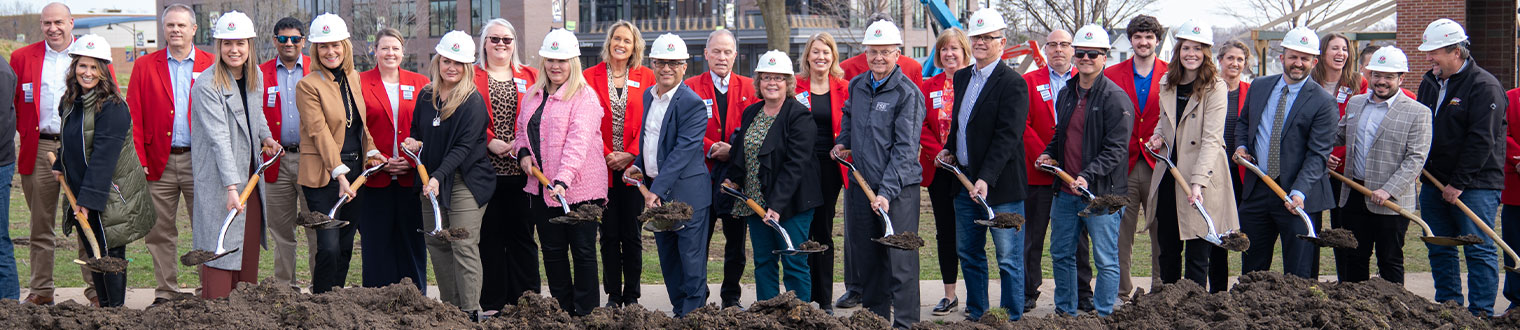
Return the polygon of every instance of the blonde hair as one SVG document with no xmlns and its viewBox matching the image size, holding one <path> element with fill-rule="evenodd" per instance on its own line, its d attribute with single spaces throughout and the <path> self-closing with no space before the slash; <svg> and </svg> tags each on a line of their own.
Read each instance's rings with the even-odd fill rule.
<svg viewBox="0 0 1520 330">
<path fill-rule="evenodd" d="M 962 65 L 976 62 L 970 55 L 971 46 L 965 32 L 958 28 L 951 28 L 943 31 L 936 40 L 935 45 L 933 49 L 936 53 L 935 57 L 932 62 L 934 66 L 942 70 L 951 71 L 961 69 L 959 68 L 946 68 L 940 59 L 944 54 L 938 53 L 939 49 L 944 47 L 950 43 L 955 43 L 961 50 Z"/>
<path fill-rule="evenodd" d="M 246 89 L 244 93 L 256 92 L 262 89 L 263 84 L 259 77 L 260 73 L 257 66 L 259 59 L 254 49 L 252 38 L 235 40 L 246 40 L 248 48 L 245 54 L 246 59 L 241 68 L 246 84 Z M 217 39 L 215 46 L 216 62 L 213 71 L 213 82 L 216 87 L 223 89 L 236 89 L 236 80 L 232 78 L 231 73 L 232 68 L 220 59 L 223 51 L 221 44 L 224 41 L 234 41 L 227 39 Z"/>
<path fill-rule="evenodd" d="M 826 32 L 820 32 L 811 36 L 803 45 L 798 61 L 800 68 L 798 76 L 803 79 L 807 79 L 811 81 L 820 79 L 820 77 L 813 77 L 808 58 L 812 47 L 815 42 L 820 42 L 824 43 L 831 53 L 833 58 L 829 70 L 828 75 L 835 78 L 842 78 L 844 73 L 839 64 L 841 55 L 838 51 L 836 42 L 832 35 Z"/>
<path fill-rule="evenodd" d="M 609 73 L 613 68 L 609 65 L 612 58 L 611 42 L 614 35 L 619 28 L 627 28 L 631 34 L 633 47 L 629 58 L 626 64 L 626 68 L 630 69 L 636 67 L 642 63 L 646 46 L 640 31 L 635 25 L 628 21 L 624 20 L 619 20 L 609 28 L 604 41 L 600 56 L 602 62 L 609 63 L 608 69 Z"/>
<path fill-rule="evenodd" d="M 513 25 L 507 20 L 500 18 L 496 18 L 489 21 L 482 27 L 478 43 L 479 47 L 477 59 L 479 59 L 478 67 L 482 69 L 487 69 L 489 65 L 489 61 L 486 53 L 488 46 L 487 40 L 488 36 L 486 31 L 495 26 L 503 26 L 513 38 L 511 45 L 513 50 L 510 53 L 511 62 L 508 66 L 514 70 L 524 65 L 520 60 L 520 51 L 518 40 L 518 35 Z"/>
<path fill-rule="evenodd" d="M 339 67 L 343 72 L 352 72 L 355 70 L 355 66 L 353 56 L 353 47 L 351 42 L 348 38 L 340 41 L 331 42 L 339 44 L 344 48 L 343 52 L 342 61 Z M 308 48 L 309 52 L 308 56 L 312 57 L 314 62 L 320 62 L 321 57 L 317 45 L 322 43 L 314 43 Z M 326 69 L 325 65 L 318 63 L 319 68 Z M 315 71 L 319 70 L 311 70 Z"/>
<path fill-rule="evenodd" d="M 570 67 L 566 69 L 568 77 L 565 82 L 557 88 L 562 89 L 567 87 L 571 89 L 564 92 L 563 97 L 567 99 L 572 97 L 585 86 L 582 63 L 579 57 L 573 57 L 567 60 Z M 558 90 L 552 91 L 548 89 L 552 82 L 548 75 L 549 70 L 547 70 L 546 65 L 549 58 L 541 57 L 535 67 L 542 76 L 534 84 L 534 88 L 542 90 L 546 93 L 552 94 Z"/>
<path fill-rule="evenodd" d="M 472 94 L 476 92 L 476 88 L 469 63 L 454 61 L 465 66 L 461 70 L 461 79 L 449 90 L 447 95 L 438 95 L 438 85 L 444 82 L 442 75 L 442 56 L 435 54 L 430 62 L 428 73 L 430 80 L 429 84 L 424 87 L 424 91 L 431 91 L 433 99 L 429 101 L 439 110 L 441 119 L 448 119 L 458 107 L 462 105 Z"/>
</svg>

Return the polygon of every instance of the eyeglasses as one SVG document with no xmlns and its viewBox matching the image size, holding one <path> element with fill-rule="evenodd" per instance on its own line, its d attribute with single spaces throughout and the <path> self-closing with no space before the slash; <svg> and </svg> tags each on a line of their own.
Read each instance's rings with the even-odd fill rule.
<svg viewBox="0 0 1520 330">
<path fill-rule="evenodd" d="M 511 37 L 501 37 L 487 36 L 486 40 L 494 44 L 511 44 L 515 39 Z"/>
<path fill-rule="evenodd" d="M 1004 38 L 1004 36 L 979 35 L 978 35 L 970 37 L 971 41 L 976 42 L 989 42 Z"/>
<path fill-rule="evenodd" d="M 686 61 L 672 60 L 653 60 L 650 65 L 657 69 L 660 68 L 673 68 L 681 66 L 686 64 Z"/>
<path fill-rule="evenodd" d="M 1046 45 L 1047 48 L 1058 48 L 1056 47 L 1064 48 L 1071 47 L 1071 43 L 1069 42 L 1047 42 Z"/>
<path fill-rule="evenodd" d="M 1100 56 L 1105 56 L 1106 54 L 1105 52 L 1096 50 L 1074 50 L 1074 58 L 1079 59 L 1083 58 L 1094 59 L 1098 58 Z"/>
<path fill-rule="evenodd" d="M 758 78 L 763 82 L 783 82 L 783 83 L 787 81 L 789 77 L 782 75 L 764 75 Z"/>
<path fill-rule="evenodd" d="M 1390 80 L 1398 78 L 1402 76 L 1402 73 L 1394 73 L 1374 71 L 1367 76 L 1373 80 Z"/>
<path fill-rule="evenodd" d="M 286 43 L 291 43 L 293 44 L 302 42 L 303 36 L 275 36 L 275 40 L 279 43 L 283 44 Z"/>
<path fill-rule="evenodd" d="M 873 50 L 868 50 L 864 53 L 869 57 L 878 57 L 891 55 L 896 53 L 898 49 L 891 49 L 883 51 Z"/>
</svg>

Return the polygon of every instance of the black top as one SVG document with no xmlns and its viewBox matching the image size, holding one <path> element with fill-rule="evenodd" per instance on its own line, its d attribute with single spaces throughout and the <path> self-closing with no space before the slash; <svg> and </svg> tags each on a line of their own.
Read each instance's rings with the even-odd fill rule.
<svg viewBox="0 0 1520 330">
<path fill-rule="evenodd" d="M 82 108 L 82 98 L 75 98 L 72 104 L 60 104 L 60 110 L 75 107 L 62 120 L 60 158 L 51 168 L 64 172 L 67 177 L 67 185 L 76 194 L 78 204 L 93 211 L 101 211 L 105 209 L 112 186 L 112 177 L 124 143 L 132 133 L 132 125 L 131 114 L 126 103 L 121 101 L 103 101 L 99 112 Z M 94 123 L 93 140 L 89 154 L 84 150 L 85 134 L 83 123 L 83 115 L 95 115 Z M 72 217 L 72 212 L 66 212 L 68 217 Z"/>
<path fill-rule="evenodd" d="M 18 77 L 5 58 L 0 58 L 0 100 L 12 100 L 16 97 Z M 16 160 L 15 134 L 0 134 L 0 166 L 13 164 Z M 16 131 L 15 105 L 11 102 L 2 102 L 0 106 L 0 132 L 12 132 Z"/>
<path fill-rule="evenodd" d="M 1234 147 L 1230 146 L 1236 141 L 1235 130 L 1235 124 L 1239 119 L 1239 115 L 1240 93 L 1244 90 L 1237 87 L 1237 90 L 1229 91 L 1227 95 L 1227 101 L 1228 107 L 1226 113 L 1226 122 L 1223 135 L 1225 142 L 1223 146 L 1227 154 L 1233 154 Z"/>
<path fill-rule="evenodd" d="M 526 134 L 528 138 L 532 154 L 538 154 L 541 150 L 541 138 L 540 134 L 542 119 L 545 107 L 548 102 L 550 95 L 547 91 L 543 93 L 543 99 L 527 124 L 525 135 Z"/>
<path fill-rule="evenodd" d="M 810 98 L 809 102 L 812 106 L 812 113 L 815 123 L 817 135 L 814 151 L 816 153 L 827 154 L 832 148 L 834 144 L 832 109 L 831 97 L 829 93 L 818 94 L 809 92 Z"/>
<path fill-rule="evenodd" d="M 1431 71 L 1423 75 L 1417 94 L 1417 101 L 1431 109 L 1433 114 L 1432 129 L 1432 143 L 1425 169 L 1444 183 L 1458 189 L 1503 189 L 1506 145 L 1505 123 L 1508 101 L 1498 80 L 1475 62 L 1470 61 L 1465 68 L 1450 76 L 1447 83 L 1447 92 L 1441 100 L 1439 78 Z"/>
<path fill-rule="evenodd" d="M 463 184 L 467 187 L 478 205 L 484 205 L 491 199 L 496 183 L 496 175 L 486 155 L 486 128 L 487 114 L 485 102 L 478 92 L 472 91 L 465 102 L 459 105 L 448 118 L 442 118 L 437 107 L 442 102 L 435 102 L 433 88 L 428 86 L 418 93 L 412 120 L 411 137 L 424 143 L 424 147 L 420 155 L 422 165 L 426 166 L 433 178 L 439 181 L 438 206 L 449 209 L 449 198 L 456 174 L 464 180 Z M 432 125 L 434 118 L 441 118 L 437 127 Z"/>
<path fill-rule="evenodd" d="M 769 207 L 779 213 L 781 219 L 789 219 L 797 214 L 817 207 L 822 201 L 819 185 L 811 183 L 804 184 L 805 180 L 815 178 L 818 170 L 818 163 L 815 157 L 809 153 L 807 146 L 814 144 L 816 126 L 808 114 L 809 109 L 793 98 L 786 98 L 758 152 L 759 174 L 762 193 Z M 742 187 L 747 173 L 744 150 L 744 133 L 763 109 L 766 102 L 758 102 L 747 107 L 742 114 L 740 126 L 732 136 L 731 167 L 726 174 L 726 178 Z"/>
<path fill-rule="evenodd" d="M 1186 108 L 1190 98 L 1194 91 L 1194 83 L 1191 82 L 1177 86 L 1176 101 L 1176 106 L 1174 109 L 1174 128 L 1179 128 L 1182 117 L 1182 115 Z M 1168 157 L 1175 161 L 1177 158 L 1177 148 L 1171 148 L 1171 153 Z M 1174 129 L 1174 135 L 1175 133 L 1176 129 Z"/>
<path fill-rule="evenodd" d="M 716 82 L 714 85 L 714 99 L 717 118 L 719 123 L 723 123 L 727 117 L 728 105 L 727 93 L 716 88 Z M 729 132 L 720 132 L 720 134 L 725 134 Z"/>
</svg>

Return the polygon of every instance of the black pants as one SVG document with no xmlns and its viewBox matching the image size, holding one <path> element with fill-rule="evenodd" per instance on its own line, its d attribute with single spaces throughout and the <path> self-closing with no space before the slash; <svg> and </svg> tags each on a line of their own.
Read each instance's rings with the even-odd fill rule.
<svg viewBox="0 0 1520 330">
<path fill-rule="evenodd" d="M 746 229 L 747 225 L 744 220 L 734 217 L 730 214 L 734 204 L 733 199 L 717 190 L 727 170 L 725 165 L 718 165 L 714 170 L 714 204 L 709 215 L 708 238 L 707 245 L 711 247 L 713 235 L 717 232 L 717 226 L 721 221 L 722 231 L 726 239 L 724 251 L 722 283 L 720 289 L 720 300 L 721 306 L 737 305 L 742 295 L 740 281 L 743 276 L 747 256 L 745 251 Z"/>
<path fill-rule="evenodd" d="M 482 239 L 478 245 L 481 252 L 483 281 L 480 302 L 483 310 L 499 310 L 508 305 L 515 305 L 523 292 L 539 292 L 542 284 L 539 272 L 539 249 L 534 237 L 534 218 L 523 213 L 528 207 L 530 197 L 523 190 L 527 177 L 523 175 L 497 177 L 497 185 L 485 212 L 481 232 Z"/>
<path fill-rule="evenodd" d="M 1317 259 L 1317 249 L 1314 244 L 1296 236 L 1302 234 L 1307 234 L 1309 230 L 1299 216 L 1291 214 L 1283 205 L 1283 200 L 1259 181 L 1256 186 L 1241 203 L 1238 210 L 1241 230 L 1252 243 L 1242 256 L 1242 273 L 1270 270 L 1275 247 L 1280 240 L 1282 246 L 1283 272 L 1303 278 L 1313 278 L 1312 265 Z M 1322 212 L 1312 212 L 1307 215 L 1317 228 Z"/>
<path fill-rule="evenodd" d="M 1026 303 L 1038 301 L 1043 273 L 1041 264 L 1049 225 L 1051 205 L 1057 190 L 1055 185 L 1029 185 L 1027 189 L 1027 197 L 1025 201 L 1026 221 L 1024 246 L 1025 294 Z M 1075 256 L 1077 260 L 1078 294 L 1079 301 L 1090 301 L 1093 295 L 1092 286 L 1093 279 L 1092 264 L 1089 260 L 1090 249 L 1088 236 L 1083 228 L 1083 234 L 1078 235 L 1078 244 Z"/>
<path fill-rule="evenodd" d="M 825 153 L 815 155 L 820 165 L 818 179 L 822 200 L 822 204 L 815 208 L 808 236 L 829 248 L 825 251 L 811 254 L 808 258 L 811 280 L 811 302 L 817 302 L 822 309 L 833 309 L 833 294 L 832 288 L 834 269 L 834 258 L 838 250 L 833 241 L 833 226 L 835 222 L 836 210 L 843 180 L 837 164 Z"/>
<path fill-rule="evenodd" d="M 315 251 L 315 263 L 313 267 L 312 292 L 316 294 L 327 292 L 336 287 L 344 287 L 352 258 L 354 239 L 358 224 L 356 214 L 359 210 L 356 206 L 365 198 L 361 195 L 352 201 L 341 206 L 335 215 L 337 219 L 351 221 L 350 225 L 339 228 L 317 230 L 317 251 Z M 326 213 L 336 204 L 339 197 L 339 181 L 335 180 L 320 188 L 302 187 L 309 211 Z M 351 183 L 363 170 L 357 161 L 351 164 L 345 163 L 351 170 L 346 174 Z"/>
<path fill-rule="evenodd" d="M 1368 259 L 1375 253 L 1380 277 L 1390 282 L 1397 283 L 1404 283 L 1403 250 L 1403 240 L 1410 221 L 1398 215 L 1386 215 L 1370 213 L 1365 204 L 1366 197 L 1355 196 L 1348 199 L 1345 206 L 1340 209 L 1341 218 L 1332 222 L 1334 227 L 1350 230 L 1359 243 L 1356 249 L 1334 249 L 1338 280 L 1344 282 L 1358 282 L 1368 280 L 1370 274 Z"/>
<path fill-rule="evenodd" d="M 1208 289 L 1210 293 L 1224 291 L 1228 290 L 1229 284 L 1229 251 L 1218 246 L 1210 247 L 1209 282 Z M 1231 176 L 1232 192 L 1236 204 L 1240 206 L 1242 195 L 1242 190 L 1243 184 L 1241 180 L 1241 173 L 1238 166 L 1231 165 L 1229 171 Z"/>
<path fill-rule="evenodd" d="M 400 186 L 398 180 L 383 188 L 360 187 L 363 204 L 358 210 L 362 223 L 354 224 L 365 239 L 361 240 L 362 281 L 364 287 L 381 287 L 408 279 L 419 288 L 419 292 L 426 292 L 427 275 L 426 248 L 421 231 L 422 227 L 421 203 L 417 202 L 420 188 Z M 377 174 L 375 180 L 390 180 L 389 175 Z"/>
<path fill-rule="evenodd" d="M 619 180 L 608 189 L 607 205 L 600 226 L 600 234 L 603 289 L 608 295 L 609 303 L 620 305 L 629 304 L 637 304 L 640 297 L 640 278 L 642 271 L 642 247 L 640 233 L 641 224 L 638 217 L 643 210 L 644 197 L 636 186 L 629 186 Z M 622 178 L 623 172 L 619 171 L 610 174 L 616 178 Z"/>
<path fill-rule="evenodd" d="M 549 223 L 548 219 L 564 215 L 562 207 L 548 207 L 539 195 L 529 195 L 531 206 L 537 216 L 535 225 L 542 244 L 542 251 L 546 276 L 551 295 L 556 299 L 562 309 L 576 316 L 588 315 L 598 304 L 600 300 L 597 282 L 597 258 L 595 248 L 598 225 L 594 222 L 583 222 L 571 225 Z M 588 203 L 598 204 L 603 200 L 595 200 L 572 205 L 572 209 L 581 204 Z"/>
<path fill-rule="evenodd" d="M 1210 264 L 1210 249 L 1213 245 L 1202 239 L 1192 238 L 1185 240 L 1179 235 L 1179 212 L 1197 212 L 1194 208 L 1179 209 L 1176 205 L 1176 182 L 1169 176 L 1165 176 L 1157 189 L 1158 198 L 1155 206 L 1156 228 L 1154 234 L 1159 246 L 1157 272 L 1163 283 L 1171 284 L 1185 278 L 1203 286 L 1208 285 L 1207 270 Z"/>
<path fill-rule="evenodd" d="M 96 294 L 101 307 L 120 307 L 124 305 L 127 277 L 127 273 L 123 271 L 118 273 L 91 272 L 91 278 L 95 286 Z M 91 210 L 88 219 L 99 244 L 95 247 L 102 251 L 102 256 L 120 258 L 125 259 L 125 246 L 114 248 L 104 248 L 108 243 L 100 217 L 99 212 Z M 89 243 L 82 233 L 82 227 L 80 233 L 75 235 L 80 239 L 82 247 L 88 247 Z M 65 212 L 73 212 L 65 206 Z M 93 256 L 92 252 L 86 251 L 87 255 Z"/>
<path fill-rule="evenodd" d="M 941 281 L 945 284 L 955 284 L 957 280 L 959 267 L 959 259 L 956 246 L 956 229 L 954 210 L 954 200 L 956 192 L 961 185 L 952 172 L 936 167 L 935 178 L 927 187 L 934 219 L 938 263 L 943 277 Z"/>
</svg>

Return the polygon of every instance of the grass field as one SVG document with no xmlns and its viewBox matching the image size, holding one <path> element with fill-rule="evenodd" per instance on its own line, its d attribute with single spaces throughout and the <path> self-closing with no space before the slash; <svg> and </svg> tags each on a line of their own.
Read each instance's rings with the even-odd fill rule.
<svg viewBox="0 0 1520 330">
<path fill-rule="evenodd" d="M 84 287 L 79 269 L 72 261 L 78 254 L 78 237 L 60 238 L 60 246 L 55 254 L 55 280 L 58 287 Z M 920 219 L 919 234 L 928 242 L 920 251 L 921 280 L 942 279 L 935 242 L 936 238 L 932 217 L 925 206 Z M 130 261 L 128 285 L 133 288 L 151 288 L 156 285 L 152 278 L 151 257 L 142 241 L 128 244 L 127 256 Z M 1406 273 L 1430 272 L 1425 245 L 1417 238 L 1421 235 L 1417 226 L 1411 225 L 1404 246 Z M 9 232 L 12 238 L 26 238 L 29 234 L 29 212 L 25 205 L 19 183 L 11 191 Z M 1131 276 L 1151 276 L 1151 264 L 1150 237 L 1143 233 L 1136 236 Z M 644 246 L 642 282 L 648 284 L 662 284 L 652 234 L 644 231 Z M 708 260 L 709 282 L 716 283 L 721 281 L 723 260 L 722 249 L 727 240 L 721 233 L 714 237 Z M 311 252 L 306 249 L 305 235 L 298 235 L 297 282 L 304 287 L 309 286 L 311 277 L 306 261 Z M 29 259 L 29 247 L 17 246 L 15 252 L 23 288 L 27 285 L 32 264 Z M 179 255 L 190 250 L 189 220 L 181 209 L 179 219 Z M 1332 249 L 1320 250 L 1321 275 L 1335 275 L 1335 266 Z M 198 285 L 197 273 L 190 267 L 180 267 L 179 280 L 181 287 L 193 288 Z M 260 252 L 260 277 L 272 276 L 273 257 L 268 249 Z M 349 285 L 358 285 L 362 267 L 361 258 L 355 255 L 348 278 Z M 833 239 L 837 247 L 843 245 L 842 222 L 836 219 Z M 835 282 L 842 281 L 842 253 L 835 253 Z M 1044 279 L 1052 276 L 1048 248 L 1041 267 Z M 1240 254 L 1231 252 L 1230 263 L 1232 274 L 1239 275 Z M 753 260 L 746 262 L 745 283 L 753 283 Z M 356 241 L 355 254 L 363 253 L 359 246 L 363 239 L 360 235 Z M 1274 261 L 1273 268 L 1280 271 L 1280 257 Z M 989 269 L 996 269 L 995 260 L 989 260 Z M 991 271 L 991 276 L 997 279 L 997 271 Z M 1372 274 L 1378 272 L 1374 264 Z M 987 248 L 991 256 L 991 244 Z"/>
</svg>

